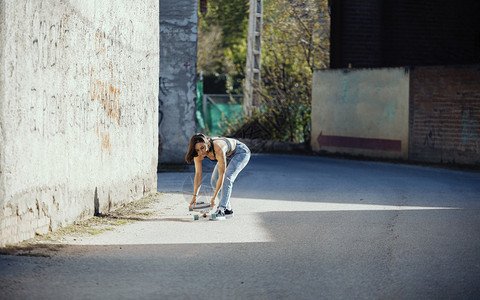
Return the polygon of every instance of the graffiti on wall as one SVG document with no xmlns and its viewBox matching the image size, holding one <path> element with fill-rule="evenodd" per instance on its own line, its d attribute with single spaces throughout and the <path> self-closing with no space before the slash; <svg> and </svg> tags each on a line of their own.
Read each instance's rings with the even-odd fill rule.
<svg viewBox="0 0 480 300">
<path fill-rule="evenodd" d="M 436 136 L 435 127 L 430 120 L 428 120 L 424 122 L 427 129 L 426 136 L 425 134 L 423 145 L 424 143 L 424 146 L 432 150 L 436 149 L 435 148 L 436 140 Z"/>
<path fill-rule="evenodd" d="M 163 77 L 159 77 L 159 92 L 160 90 L 159 97 L 159 124 L 159 128 L 163 121 L 164 116 L 163 109 L 164 102 L 163 102 L 162 98 L 167 96 L 169 94 L 169 90 L 166 84 L 166 79 Z"/>
<path fill-rule="evenodd" d="M 41 79 L 44 73 L 58 70 L 62 71 L 63 66 L 58 63 L 61 53 L 67 46 L 67 41 L 70 35 L 70 31 L 67 26 L 67 17 L 63 16 L 57 20 L 41 17 L 40 8 L 35 6 L 32 2 L 27 2 L 25 6 L 26 13 L 32 17 L 28 24 L 28 35 L 31 41 L 25 51 L 31 52 L 26 68 L 32 70 L 35 79 L 39 78 L 40 80 L 33 80 L 30 87 L 29 106 L 30 111 L 23 118 L 30 118 L 29 123 L 31 132 L 35 132 L 40 134 L 44 137 L 60 134 L 65 134 L 67 117 L 66 116 L 67 112 L 62 106 L 66 99 L 72 99 L 76 100 L 80 98 L 78 94 L 50 88 L 49 84 L 55 84 L 54 79 L 46 84 Z M 18 60 L 12 70 L 11 76 L 17 76 L 14 80 L 19 83 L 24 83 L 24 79 L 21 74 Z M 78 116 L 73 116 L 69 119 L 84 126 L 85 124 L 84 120 L 80 120 Z"/>
<path fill-rule="evenodd" d="M 47 20 L 39 18 L 39 9 L 35 9 L 31 23 L 32 41 L 32 62 L 34 73 L 41 69 L 46 69 L 50 67 L 54 67 L 57 63 L 57 57 L 59 57 L 60 53 L 65 47 L 69 32 L 69 31 L 65 24 L 66 22 L 65 16 L 58 20 Z M 31 6 L 26 9 L 33 9 Z"/>
<path fill-rule="evenodd" d="M 358 99 L 359 89 L 358 85 L 350 83 L 350 79 L 348 76 L 344 76 L 342 80 L 341 95 L 341 103 L 344 104 L 356 104 L 358 103 Z M 356 86 L 356 87 L 352 92 L 351 87 L 352 86 Z"/>
<path fill-rule="evenodd" d="M 158 111 L 159 115 L 158 122 L 158 131 L 159 129 L 158 137 L 159 141 L 158 150 L 159 157 L 162 153 L 163 148 L 162 145 L 162 138 L 161 140 L 162 132 L 162 125 L 164 118 L 164 103 L 163 99 L 167 97 L 169 93 L 169 89 L 167 86 L 167 79 L 164 77 L 160 76 L 159 78 Z"/>
<path fill-rule="evenodd" d="M 448 125 L 444 123 L 443 119 L 436 118 L 437 121 L 427 120 L 424 121 L 425 134 L 423 138 L 423 146 L 427 149 L 434 151 L 441 149 L 445 149 L 446 147 L 447 131 L 451 135 L 453 135 L 460 139 L 463 145 L 480 141 L 480 136 L 479 132 L 480 128 L 480 124 L 473 115 L 473 109 L 467 108 L 461 111 L 462 115 L 461 120 L 461 127 L 457 126 L 451 127 L 444 127 Z M 457 117 L 450 116 L 449 120 L 456 120 L 460 123 L 460 118 L 457 114 Z M 440 110 L 439 114 L 444 114 L 444 112 Z"/>
<path fill-rule="evenodd" d="M 99 28 L 93 33 L 86 26 L 73 28 L 68 15 L 64 14 L 57 18 L 47 17 L 42 12 L 43 1 L 27 1 L 25 5 L 25 13 L 32 16 L 29 26 L 29 36 L 31 40 L 28 51 L 33 54 L 29 63 L 32 70 L 39 78 L 47 75 L 59 78 L 59 74 L 65 78 L 72 76 L 89 76 L 89 87 L 88 96 L 91 101 L 85 101 L 86 90 L 75 92 L 76 89 L 58 87 L 54 85 L 63 82 L 52 79 L 52 86 L 45 85 L 41 80 L 38 84 L 33 83 L 30 90 L 32 102 L 30 106 L 31 126 L 32 132 L 38 132 L 44 136 L 65 133 L 66 127 L 71 123 L 79 132 L 79 137 L 86 131 L 94 130 L 99 139 L 99 146 L 102 154 L 111 155 L 111 135 L 110 130 L 112 126 L 120 124 L 121 112 L 120 97 L 122 93 L 118 85 L 115 68 L 119 64 L 115 60 L 116 56 L 111 46 L 116 45 L 112 41 L 126 42 L 133 36 L 133 29 L 125 28 L 122 35 L 122 29 L 118 26 L 112 30 L 112 36 L 108 36 Z M 85 40 L 89 58 L 90 65 L 85 66 L 66 63 L 66 52 L 75 56 L 75 52 L 65 50 L 74 46 L 74 40 L 82 44 L 83 40 L 78 38 L 78 30 L 91 38 Z M 17 77 L 18 82 L 22 81 Z"/>
<path fill-rule="evenodd" d="M 423 146 L 427 149 L 432 151 L 436 151 L 445 147 L 446 143 L 447 129 L 446 129 L 443 121 L 441 120 L 434 121 L 430 120 L 424 121 L 424 126 L 426 130 L 425 135 L 423 141 Z M 444 111 L 439 111 L 440 115 Z"/>
<path fill-rule="evenodd" d="M 462 128 L 461 137 L 463 144 L 467 144 L 470 140 L 476 141 L 480 140 L 479 129 L 480 131 L 480 124 L 474 116 L 473 117 L 472 109 L 468 108 L 469 109 L 464 109 L 462 113 Z"/>
</svg>

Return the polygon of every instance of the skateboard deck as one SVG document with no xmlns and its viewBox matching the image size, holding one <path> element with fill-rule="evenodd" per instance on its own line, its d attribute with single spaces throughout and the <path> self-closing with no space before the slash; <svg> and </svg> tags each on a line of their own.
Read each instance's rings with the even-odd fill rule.
<svg viewBox="0 0 480 300">
<path fill-rule="evenodd" d="M 213 208 L 209 203 L 202 202 L 198 202 L 193 206 L 189 206 L 189 211 L 197 212 L 199 214 L 195 214 L 194 216 L 194 220 L 199 220 L 200 216 L 203 216 L 205 219 L 209 213 Z M 217 214 L 213 213 L 209 215 L 211 220 L 215 220 L 216 219 L 216 215 Z"/>
</svg>

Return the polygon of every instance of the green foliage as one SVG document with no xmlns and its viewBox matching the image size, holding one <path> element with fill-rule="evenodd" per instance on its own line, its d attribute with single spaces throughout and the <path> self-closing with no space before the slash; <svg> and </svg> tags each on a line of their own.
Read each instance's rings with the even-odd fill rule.
<svg viewBox="0 0 480 300">
<path fill-rule="evenodd" d="M 251 116 L 239 124 L 230 124 L 234 127 L 228 133 L 236 136 L 247 137 L 256 137 L 273 140 L 310 143 L 311 93 L 311 84 L 312 74 L 315 69 L 328 67 L 329 51 L 329 18 L 327 0 L 264 0 L 264 11 L 262 45 L 262 85 L 257 92 L 261 95 L 261 107 Z"/>
<path fill-rule="evenodd" d="M 313 70 L 328 67 L 329 53 L 329 16 L 327 0 L 264 0 L 264 8 L 262 42 L 262 78 L 261 87 L 256 91 L 261 97 L 261 106 L 250 117 L 236 118 L 227 122 L 230 128 L 223 134 L 244 137 L 257 137 L 272 140 L 303 142 L 310 143 L 311 85 Z M 248 14 L 249 0 L 208 0 L 208 12 L 199 18 L 199 44 L 198 71 L 227 77 L 226 91 L 232 93 L 242 93 L 241 82 L 245 75 L 248 26 Z"/>
<path fill-rule="evenodd" d="M 220 26 L 222 29 L 222 47 L 226 49 L 238 44 L 242 40 L 246 38 L 248 25 L 248 14 L 249 0 L 208 0 L 208 10 L 205 16 L 201 17 L 204 21 L 206 26 Z"/>
<path fill-rule="evenodd" d="M 292 103 L 282 103 L 282 108 L 277 108 L 270 106 L 265 106 L 258 110 L 254 110 L 251 116 L 241 118 L 235 117 L 226 123 L 227 129 L 223 134 L 227 136 L 233 136 L 241 138 L 258 138 L 266 140 L 304 142 L 308 142 L 309 135 L 309 131 L 304 131 L 304 128 L 310 128 L 310 107 L 298 106 Z M 304 136 L 306 133 L 307 137 Z"/>
<path fill-rule="evenodd" d="M 274 136 L 285 140 L 299 142 L 310 142 L 311 82 L 313 71 L 318 68 L 325 68 L 328 64 L 329 33 L 325 11 L 327 5 L 326 1 L 298 0 L 294 2 L 287 0 L 264 0 L 264 6 L 265 14 L 263 36 L 263 70 L 262 75 L 263 86 L 260 92 L 268 111 L 273 111 L 274 116 L 278 115 L 282 116 L 281 131 Z"/>
<path fill-rule="evenodd" d="M 248 0 L 209 0 L 207 13 L 205 15 L 199 14 L 199 28 L 198 61 L 197 63 L 198 71 L 207 74 L 222 74 L 228 78 L 227 82 L 226 91 L 233 93 L 242 93 L 242 87 L 241 83 L 244 76 L 244 71 L 246 60 L 246 45 L 248 22 Z"/>
<path fill-rule="evenodd" d="M 206 74 L 219 74 L 223 73 L 223 65 L 222 63 L 224 59 L 224 51 L 221 46 L 222 40 L 222 32 L 220 27 L 215 25 L 209 26 L 207 30 L 200 18 L 199 23 L 197 50 L 197 68 L 199 73 L 202 72 Z"/>
</svg>

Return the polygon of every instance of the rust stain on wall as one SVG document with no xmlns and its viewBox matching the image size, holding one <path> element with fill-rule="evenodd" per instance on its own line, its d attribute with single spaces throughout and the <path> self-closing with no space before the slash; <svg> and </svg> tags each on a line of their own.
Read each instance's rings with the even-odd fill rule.
<svg viewBox="0 0 480 300">
<path fill-rule="evenodd" d="M 103 131 L 99 129 L 98 123 L 97 121 L 95 128 L 95 130 L 97 134 L 98 137 L 99 135 L 101 142 L 101 148 L 102 158 L 104 153 L 109 155 L 110 156 L 111 155 L 111 151 L 110 134 L 107 132 L 103 132 Z"/>
<path fill-rule="evenodd" d="M 90 95 L 92 101 L 96 101 L 100 104 L 107 116 L 111 120 L 115 120 L 120 125 L 120 103 L 119 101 L 120 89 L 115 87 L 107 81 L 103 81 L 99 79 L 95 78 L 95 69 L 91 66 L 90 79 Z M 112 71 L 112 78 L 113 76 L 113 69 Z"/>
<path fill-rule="evenodd" d="M 101 109 L 102 114 L 97 115 L 97 119 L 95 127 L 96 133 L 100 140 L 102 158 L 104 153 L 110 156 L 112 153 L 112 149 L 109 130 L 115 125 L 120 125 L 121 113 L 121 109 L 120 98 L 121 92 L 119 87 L 115 85 L 115 75 L 114 64 L 109 60 L 107 66 L 108 53 L 106 47 L 107 38 L 105 33 L 97 30 L 94 36 L 94 49 L 97 60 L 97 64 L 90 66 L 90 100 L 97 103 Z"/>
</svg>

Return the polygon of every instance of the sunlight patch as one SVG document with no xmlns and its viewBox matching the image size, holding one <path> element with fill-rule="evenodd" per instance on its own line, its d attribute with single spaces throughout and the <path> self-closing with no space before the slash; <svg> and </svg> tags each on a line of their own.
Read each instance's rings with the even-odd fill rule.
<svg viewBox="0 0 480 300">
<path fill-rule="evenodd" d="M 236 205 L 234 218 L 222 221 L 211 221 L 207 218 L 201 218 L 195 222 L 191 213 L 186 212 L 186 206 L 183 194 L 171 194 L 163 198 L 166 202 L 158 202 L 158 210 L 164 210 L 171 204 L 170 212 L 152 219 L 144 220 L 118 227 L 114 230 L 91 236 L 69 239 L 67 243 L 73 245 L 151 245 L 174 244 L 206 244 L 275 242 L 275 240 L 263 222 L 262 214 L 280 212 L 333 212 L 356 211 L 395 211 L 456 210 L 461 208 L 434 206 L 414 206 L 342 203 L 295 201 L 243 198 L 231 198 Z"/>
<path fill-rule="evenodd" d="M 450 207 L 420 206 L 383 205 L 371 204 L 360 204 L 338 203 L 320 202 L 292 201 L 276 200 L 260 199 L 238 198 L 235 200 L 244 205 L 248 205 L 252 212 L 260 213 L 261 212 L 296 212 L 307 211 L 316 212 L 335 211 L 378 211 L 421 210 L 457 210 L 460 208 Z"/>
<path fill-rule="evenodd" d="M 138 222 L 117 228 L 116 230 L 89 237 L 78 238 L 74 240 L 69 241 L 68 244 L 75 245 L 150 245 L 173 244 L 201 244 L 224 243 L 243 243 L 272 242 L 273 239 L 268 231 L 264 227 L 256 214 L 246 214 L 228 220 L 220 221 L 212 221 L 202 218 L 197 221 L 193 221 L 193 216 L 168 216 L 160 218 L 156 220 Z"/>
</svg>

